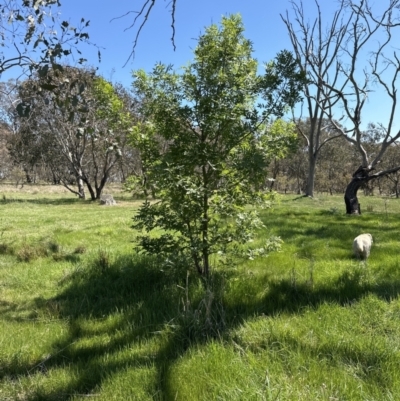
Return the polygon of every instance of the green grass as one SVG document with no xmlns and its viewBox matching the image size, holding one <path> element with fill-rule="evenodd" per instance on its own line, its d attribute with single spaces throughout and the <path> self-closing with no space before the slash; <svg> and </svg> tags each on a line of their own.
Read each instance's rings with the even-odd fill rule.
<svg viewBox="0 0 400 401">
<path fill-rule="evenodd" d="M 363 216 L 345 216 L 343 197 L 298 198 L 286 195 L 271 209 L 261 213 L 266 228 L 259 233 L 260 241 L 270 235 L 279 235 L 284 241 L 282 251 L 223 270 L 215 269 L 207 289 L 193 271 L 188 276 L 186 268 L 175 271 L 160 269 L 156 258 L 139 256 L 133 249 L 132 217 L 138 204 L 122 194 L 116 207 L 102 207 L 96 203 L 78 201 L 69 194 L 19 191 L 0 194 L 0 400 L 48 401 L 53 400 L 217 400 L 350 400 L 397 400 L 400 396 L 400 259 L 399 254 L 400 200 L 361 197 Z M 375 240 L 368 263 L 359 262 L 351 254 L 352 239 L 362 232 L 370 232 Z"/>
</svg>

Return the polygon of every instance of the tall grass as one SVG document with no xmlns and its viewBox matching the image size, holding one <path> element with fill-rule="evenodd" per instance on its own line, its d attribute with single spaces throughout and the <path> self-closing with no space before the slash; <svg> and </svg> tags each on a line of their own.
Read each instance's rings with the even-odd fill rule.
<svg viewBox="0 0 400 401">
<path fill-rule="evenodd" d="M 136 254 L 133 242 L 132 217 L 138 204 L 123 197 L 116 207 L 106 207 L 57 195 L 9 193 L 0 204 L 0 400 L 115 400 L 400 400 L 400 340 L 400 283 L 398 247 L 400 201 L 362 197 L 364 215 L 356 217 L 345 216 L 342 197 L 322 197 L 318 199 L 283 197 L 275 207 L 262 213 L 266 228 L 259 233 L 260 241 L 271 235 L 278 235 L 285 241 L 281 252 L 271 253 L 267 258 L 241 262 L 234 266 L 214 270 L 210 281 L 204 282 L 187 265 L 173 270 L 162 269 L 157 257 L 146 257 Z M 375 240 L 368 263 L 359 262 L 351 253 L 352 239 L 362 232 L 370 232 Z"/>
</svg>

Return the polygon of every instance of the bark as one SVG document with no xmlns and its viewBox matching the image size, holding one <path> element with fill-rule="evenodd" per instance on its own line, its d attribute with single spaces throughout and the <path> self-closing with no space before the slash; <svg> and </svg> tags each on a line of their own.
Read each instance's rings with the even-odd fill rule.
<svg viewBox="0 0 400 401">
<path fill-rule="evenodd" d="M 84 186 L 84 181 L 82 177 L 82 169 L 80 168 L 79 167 L 77 171 L 75 171 L 75 172 L 78 189 L 79 197 L 81 199 L 85 199 L 86 197 Z"/>
<path fill-rule="evenodd" d="M 344 198 L 346 206 L 346 213 L 360 215 L 361 213 L 361 207 L 357 197 L 357 193 L 360 187 L 367 183 L 370 180 L 379 176 L 370 176 L 369 174 L 374 168 L 370 167 L 366 167 L 360 166 L 354 174 L 352 179 L 346 188 Z"/>
<path fill-rule="evenodd" d="M 348 185 L 345 192 L 344 198 L 346 206 L 346 213 L 349 214 L 361 214 L 361 207 L 359 201 L 358 203 L 357 193 L 358 189 L 363 185 L 365 181 L 356 177 L 354 177 Z"/>
<path fill-rule="evenodd" d="M 313 153 L 309 158 L 308 173 L 305 196 L 306 195 L 307 196 L 313 197 L 314 196 L 315 176 L 316 162 L 316 158 Z"/>
<path fill-rule="evenodd" d="M 370 175 L 371 170 L 372 171 L 376 169 L 373 167 L 366 167 L 360 166 L 357 171 L 353 175 L 353 177 L 351 181 L 348 185 L 346 189 L 344 198 L 346 206 L 346 214 L 361 214 L 361 210 L 360 205 L 358 201 L 357 194 L 358 189 L 369 181 L 375 179 L 389 175 L 397 172 L 400 170 L 400 166 L 395 167 L 391 169 L 381 171 L 375 174 Z"/>
<path fill-rule="evenodd" d="M 85 199 L 86 197 L 85 193 L 84 186 L 82 178 L 78 177 L 77 178 L 77 182 L 79 197 L 81 199 Z"/>
</svg>

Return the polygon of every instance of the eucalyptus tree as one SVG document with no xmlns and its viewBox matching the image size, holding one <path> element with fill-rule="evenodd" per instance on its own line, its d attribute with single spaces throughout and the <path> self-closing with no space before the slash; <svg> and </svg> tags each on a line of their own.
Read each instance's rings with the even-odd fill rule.
<svg viewBox="0 0 400 401">
<path fill-rule="evenodd" d="M 153 202 L 146 200 L 135 217 L 135 227 L 146 232 L 137 238 L 139 247 L 147 252 L 163 255 L 171 262 L 175 257 L 184 258 L 204 276 L 209 274 L 212 255 L 227 256 L 233 251 L 241 252 L 239 247 L 253 239 L 254 231 L 261 223 L 256 213 L 245 208 L 249 204 L 265 204 L 266 196 L 258 188 L 257 181 L 266 180 L 262 172 L 271 148 L 278 148 L 268 129 L 272 116 L 279 117 L 299 99 L 299 90 L 303 76 L 297 70 L 295 61 L 289 52 L 281 52 L 276 59 L 265 65 L 265 76 L 257 75 L 257 62 L 252 56 L 252 43 L 243 36 L 244 28 L 239 14 L 223 18 L 220 25 L 213 24 L 199 37 L 193 60 L 179 74 L 170 67 L 158 63 L 150 74 L 141 70 L 134 72 L 133 88 L 139 101 L 143 122 L 137 126 L 133 133 L 143 145 L 141 151 L 145 153 L 147 174 L 153 185 L 159 201 Z M 247 248 L 247 254 L 252 257 L 267 251 L 269 244 L 255 249 Z M 154 230 L 159 233 L 160 228 L 164 233 L 153 235 Z"/>
<path fill-rule="evenodd" d="M 387 196 L 388 195 L 395 196 L 396 198 L 400 198 L 400 170 L 396 170 L 393 174 L 389 174 L 384 181 Z M 400 158 L 400 148 L 398 144 L 392 144 L 386 152 L 385 157 L 382 163 L 385 169 L 392 169 L 398 166 Z"/>
<path fill-rule="evenodd" d="M 87 42 L 89 38 L 87 30 L 89 22 L 82 18 L 75 26 L 66 20 L 59 18 L 60 0 L 7 0 L 0 3 L 0 78 L 4 72 L 11 70 L 15 71 L 22 76 L 29 76 L 35 72 L 44 77 L 50 69 L 59 67 L 63 58 L 74 55 L 78 63 L 82 63 L 86 60 L 80 55 L 79 46 L 80 42 Z M 42 82 L 48 86 L 53 84 Z"/>
<path fill-rule="evenodd" d="M 308 23 L 303 8 L 302 2 L 292 1 L 295 13 L 293 22 L 288 14 L 284 19 L 288 28 L 299 66 L 306 72 L 309 82 L 305 95 L 307 100 L 319 114 L 323 113 L 329 120 L 334 129 L 357 149 L 361 165 L 354 171 L 345 192 L 346 213 L 351 214 L 360 214 L 360 208 L 357 196 L 358 189 L 372 180 L 382 177 L 400 170 L 400 163 L 390 168 L 380 168 L 382 159 L 385 153 L 400 137 L 400 129 L 396 126 L 398 110 L 397 87 L 399 83 L 400 59 L 398 55 L 396 37 L 400 30 L 399 10 L 400 0 L 391 0 L 372 4 L 369 0 L 350 1 L 339 0 L 337 10 L 326 27 L 318 4 L 316 0 L 317 16 L 312 23 Z M 381 108 L 382 96 L 377 101 L 376 107 L 381 109 L 384 115 L 385 121 L 375 124 L 375 129 L 380 132 L 382 139 L 378 150 L 371 154 L 367 151 L 366 125 L 370 122 L 366 105 L 375 103 L 374 91 L 380 91 L 388 102 L 385 109 Z"/>
<path fill-rule="evenodd" d="M 328 99 L 333 94 L 326 91 L 318 85 L 319 81 L 329 79 L 331 68 L 336 61 L 346 34 L 349 22 L 341 20 L 341 15 L 345 7 L 344 1 L 340 2 L 338 10 L 333 16 L 327 33 L 326 27 L 322 23 L 322 14 L 319 4 L 316 2 L 318 16 L 311 24 L 305 16 L 302 2 L 291 1 L 293 18 L 287 10 L 286 15 L 280 15 L 287 28 L 294 53 L 300 69 L 308 78 L 303 87 L 304 103 L 300 109 L 300 116 L 295 118 L 293 110 L 293 119 L 297 124 L 299 132 L 304 138 L 307 148 L 308 167 L 305 191 L 306 196 L 314 196 L 314 190 L 317 161 L 324 145 L 340 136 L 339 132 L 332 130 L 332 125 L 325 117 L 325 112 L 330 106 Z M 309 120 L 305 127 L 302 123 L 304 118 Z M 323 135 L 327 130 L 330 135 Z M 305 108 L 305 116 L 302 115 Z"/>
<path fill-rule="evenodd" d="M 30 154 L 38 153 L 46 165 L 51 169 L 53 176 L 72 192 L 85 199 L 85 186 L 89 192 L 92 200 L 99 198 L 105 185 L 122 154 L 119 144 L 122 137 L 126 135 L 131 126 L 131 114 L 110 83 L 95 75 L 93 71 L 64 66 L 61 70 L 52 70 L 47 74 L 56 85 L 50 90 L 44 90 L 41 84 L 41 77 L 25 81 L 20 87 L 20 96 L 22 107 L 26 110 L 23 116 L 18 117 L 18 134 L 21 139 L 30 142 Z M 71 186 L 71 183 L 77 184 L 77 189 Z M 18 147 L 13 151 L 18 153 Z"/>
<path fill-rule="evenodd" d="M 10 131 L 9 126 L 0 121 L 0 180 L 6 179 L 10 176 L 13 166 L 7 147 L 8 142 L 10 135 Z"/>
</svg>

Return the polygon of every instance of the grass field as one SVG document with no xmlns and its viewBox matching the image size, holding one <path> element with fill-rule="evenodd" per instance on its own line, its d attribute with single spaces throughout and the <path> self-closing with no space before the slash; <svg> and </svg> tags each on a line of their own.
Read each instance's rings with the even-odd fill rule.
<svg viewBox="0 0 400 401">
<path fill-rule="evenodd" d="M 114 191 L 118 206 L 106 207 L 90 201 L 80 201 L 64 191 L 27 187 L 20 189 L 0 187 L 0 400 L 48 401 L 53 400 L 182 400 L 230 400 L 324 400 L 363 401 L 400 399 L 400 259 L 399 254 L 400 200 L 361 196 L 363 216 L 345 216 L 343 197 L 297 198 L 283 195 L 276 205 L 261 214 L 266 227 L 259 234 L 260 239 L 276 234 L 284 240 L 282 251 L 257 260 L 241 262 L 235 267 L 214 270 L 209 284 L 205 286 L 196 274 L 185 269 L 161 269 L 156 259 L 140 256 L 134 251 L 132 219 L 139 202 L 131 200 L 127 194 Z M 366 264 L 355 259 L 351 252 L 353 238 L 363 232 L 370 232 L 375 239 L 370 258 Z"/>
</svg>

